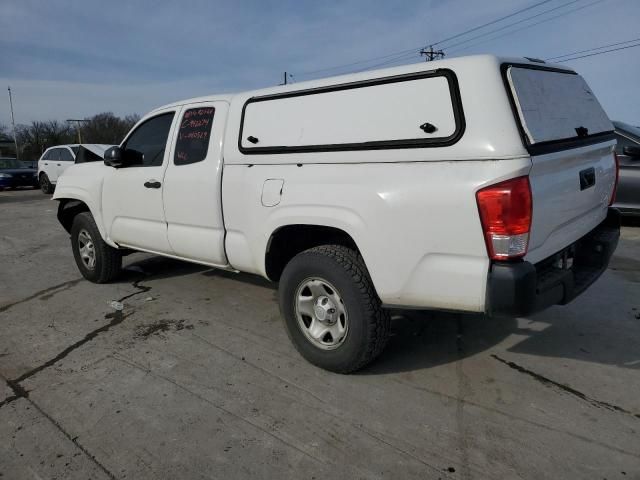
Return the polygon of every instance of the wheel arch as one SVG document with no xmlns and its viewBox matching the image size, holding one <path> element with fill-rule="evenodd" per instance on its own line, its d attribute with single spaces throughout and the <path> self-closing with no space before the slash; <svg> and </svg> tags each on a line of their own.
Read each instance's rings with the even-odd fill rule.
<svg viewBox="0 0 640 480">
<path fill-rule="evenodd" d="M 91 208 L 90 204 L 82 199 L 70 197 L 63 198 L 54 198 L 59 202 L 57 216 L 58 220 L 65 230 L 70 234 L 75 216 L 83 212 L 88 212 L 93 216 L 101 236 L 105 242 L 112 246 L 117 248 L 118 247 L 109 240 L 108 240 L 102 224 L 101 218 L 94 208 Z"/>
<path fill-rule="evenodd" d="M 265 273 L 270 280 L 278 282 L 287 263 L 298 254 L 310 248 L 328 244 L 341 245 L 352 249 L 362 256 L 361 251 L 352 235 L 340 228 L 332 226 L 316 224 L 290 224 L 280 226 L 272 232 L 267 243 L 265 254 Z"/>
</svg>

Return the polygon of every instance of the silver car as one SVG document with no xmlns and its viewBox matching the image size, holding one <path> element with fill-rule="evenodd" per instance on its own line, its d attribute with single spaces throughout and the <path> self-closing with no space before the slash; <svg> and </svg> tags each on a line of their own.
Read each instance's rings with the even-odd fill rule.
<svg viewBox="0 0 640 480">
<path fill-rule="evenodd" d="M 618 157 L 620 169 L 615 205 L 623 214 L 636 215 L 640 216 L 640 127 L 634 126 L 614 120 L 615 132 L 617 143 L 615 150 Z"/>
</svg>

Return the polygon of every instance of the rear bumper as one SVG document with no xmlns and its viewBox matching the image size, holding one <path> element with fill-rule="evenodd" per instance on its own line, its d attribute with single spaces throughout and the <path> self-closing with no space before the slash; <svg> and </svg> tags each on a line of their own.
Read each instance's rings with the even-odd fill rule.
<svg viewBox="0 0 640 480">
<path fill-rule="evenodd" d="M 556 304 L 567 304 L 587 289 L 605 271 L 618 243 L 620 232 L 620 212 L 616 209 L 610 208 L 606 219 L 593 230 L 573 244 L 552 256 L 535 264 L 524 261 L 516 262 L 496 262 L 492 264 L 488 277 L 486 313 L 493 316 L 524 316 Z"/>
</svg>

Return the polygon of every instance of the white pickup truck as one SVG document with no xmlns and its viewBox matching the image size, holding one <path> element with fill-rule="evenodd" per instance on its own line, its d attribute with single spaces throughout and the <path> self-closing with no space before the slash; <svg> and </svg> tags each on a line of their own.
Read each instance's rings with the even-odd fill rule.
<svg viewBox="0 0 640 480">
<path fill-rule="evenodd" d="M 613 152 L 613 126 L 584 79 L 568 68 L 527 59 L 473 56 L 374 71 L 235 94 L 183 100 L 157 109 L 143 117 L 119 146 L 106 151 L 104 163 L 74 164 L 59 181 L 54 198 L 59 201 L 58 219 L 68 232 L 78 267 L 85 278 L 100 284 L 116 277 L 124 251 L 144 251 L 228 270 L 250 272 L 279 283 L 280 306 L 291 341 L 308 361 L 331 371 L 351 372 L 367 364 L 381 352 L 389 335 L 389 308 L 433 309 L 518 316 L 572 300 L 598 278 L 607 266 L 619 238 L 619 216 L 610 206 L 615 194 L 617 165 Z"/>
</svg>

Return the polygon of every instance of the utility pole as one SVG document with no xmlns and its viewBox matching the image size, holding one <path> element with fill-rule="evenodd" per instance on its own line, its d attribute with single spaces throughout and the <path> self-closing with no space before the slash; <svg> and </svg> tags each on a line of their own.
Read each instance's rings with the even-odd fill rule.
<svg viewBox="0 0 640 480">
<path fill-rule="evenodd" d="M 12 100 L 12 95 L 11 90 L 9 85 L 8 87 L 8 92 L 10 103 L 10 104 L 12 127 L 13 134 L 16 153 L 16 159 L 19 160 L 19 152 L 17 139 L 15 125 L 14 114 Z"/>
<path fill-rule="evenodd" d="M 289 83 L 288 80 L 288 79 L 292 79 L 294 77 L 290 74 L 289 74 L 285 71 L 283 75 L 283 79 L 284 81 L 279 85 L 286 85 Z"/>
<path fill-rule="evenodd" d="M 71 123 L 75 123 L 78 136 L 78 144 L 82 144 L 81 128 L 81 124 L 84 122 L 88 122 L 88 120 L 84 119 L 67 119 L 66 122 Z"/>
<path fill-rule="evenodd" d="M 445 54 L 443 50 L 434 50 L 432 44 L 427 51 L 425 48 L 424 48 L 419 51 L 420 55 L 424 55 L 426 57 L 424 61 L 431 61 L 442 58 L 446 55 Z"/>
</svg>

